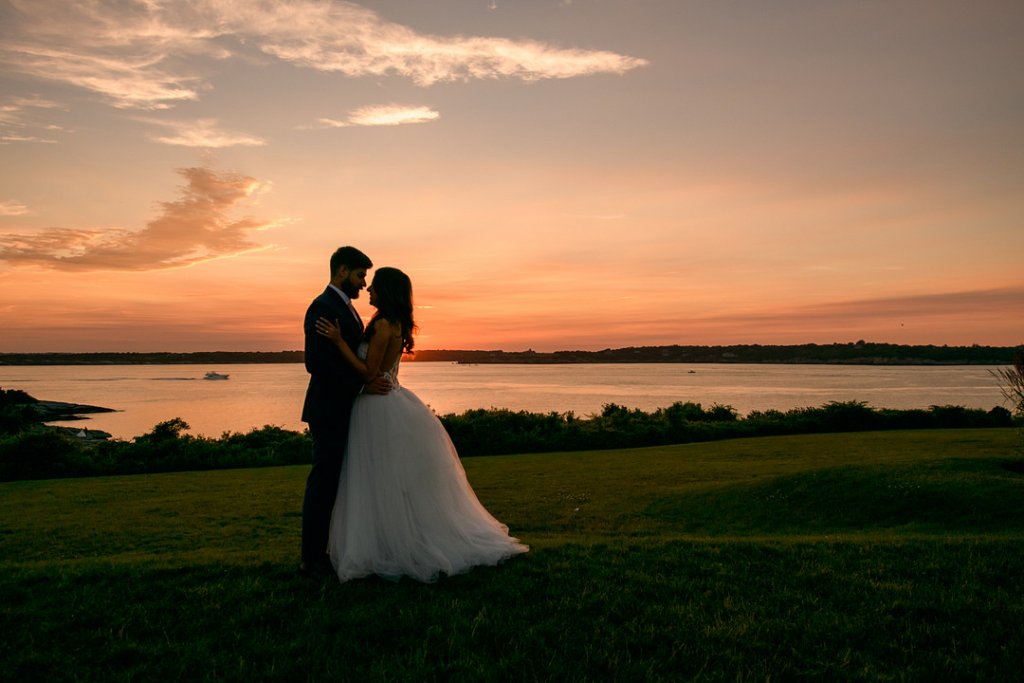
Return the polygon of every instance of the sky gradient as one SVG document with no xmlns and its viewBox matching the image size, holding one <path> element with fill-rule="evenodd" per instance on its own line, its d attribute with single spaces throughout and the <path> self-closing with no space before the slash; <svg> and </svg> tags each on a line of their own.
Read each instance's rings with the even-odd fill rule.
<svg viewBox="0 0 1024 683">
<path fill-rule="evenodd" d="M 0 352 L 278 350 L 301 348 L 303 310 L 327 283 L 329 254 L 344 243 L 361 247 L 378 266 L 399 266 L 414 280 L 419 348 L 567 350 L 663 344 L 822 343 L 857 341 L 948 345 L 1024 344 L 1024 3 L 1016 1 L 693 2 L 686 0 L 384 0 L 373 2 L 197 0 L 193 2 L 0 0 Z"/>
</svg>

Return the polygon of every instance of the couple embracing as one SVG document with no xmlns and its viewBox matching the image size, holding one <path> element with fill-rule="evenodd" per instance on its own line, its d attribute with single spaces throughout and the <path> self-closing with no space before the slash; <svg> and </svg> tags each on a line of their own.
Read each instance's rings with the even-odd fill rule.
<svg viewBox="0 0 1024 683">
<path fill-rule="evenodd" d="M 412 350 L 414 325 L 411 280 L 397 268 L 378 268 L 368 291 L 375 313 L 365 328 L 352 302 L 365 287 L 372 261 L 358 249 L 348 246 L 339 248 L 330 258 L 330 285 L 310 304 L 304 319 L 305 365 L 310 377 L 302 414 L 313 440 L 313 463 L 307 482 L 303 507 L 301 572 L 308 575 L 336 575 L 342 581 L 373 575 L 395 580 L 405 575 L 423 582 L 467 571 L 477 565 L 493 565 L 528 549 L 481 505 L 469 484 L 449 436 L 431 410 L 397 380 L 401 356 Z"/>
</svg>

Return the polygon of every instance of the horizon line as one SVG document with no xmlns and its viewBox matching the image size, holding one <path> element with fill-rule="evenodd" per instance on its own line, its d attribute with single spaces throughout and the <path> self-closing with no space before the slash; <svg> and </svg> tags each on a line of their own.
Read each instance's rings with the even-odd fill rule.
<svg viewBox="0 0 1024 683">
<path fill-rule="evenodd" d="M 408 355 L 414 356 L 418 353 L 442 352 L 453 353 L 506 353 L 513 354 L 598 353 L 628 349 L 756 347 L 779 348 L 814 346 L 885 346 L 909 348 L 955 348 L 970 349 L 974 348 L 1013 349 L 1024 348 L 1024 342 L 1015 345 L 973 344 L 913 344 L 859 340 L 840 342 L 808 342 L 784 344 L 774 343 L 685 344 L 677 343 L 621 346 L 598 349 L 562 349 L 551 351 L 540 351 L 530 348 L 520 350 L 455 348 L 432 348 L 415 350 Z M 114 351 L 0 351 L 0 356 L 9 355 L 30 355 L 34 356 L 57 355 L 167 354 L 180 355 L 189 355 L 219 353 L 244 354 L 265 354 L 304 353 L 304 349 L 254 350 L 219 350 L 182 351 L 152 350 Z"/>
</svg>

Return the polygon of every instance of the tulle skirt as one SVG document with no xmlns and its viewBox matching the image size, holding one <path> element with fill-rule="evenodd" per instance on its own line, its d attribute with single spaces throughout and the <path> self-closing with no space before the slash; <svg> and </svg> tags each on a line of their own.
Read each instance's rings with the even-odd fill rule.
<svg viewBox="0 0 1024 683">
<path fill-rule="evenodd" d="M 362 395 L 356 398 L 352 411 L 350 432 L 331 523 L 328 553 L 341 581 L 372 575 L 396 580 L 404 575 L 423 582 L 435 581 L 440 574 L 454 575 L 481 565 L 492 565 L 529 550 L 482 506 L 469 484 L 452 442 L 436 416 L 414 393 L 400 386 L 385 395 Z"/>
</svg>

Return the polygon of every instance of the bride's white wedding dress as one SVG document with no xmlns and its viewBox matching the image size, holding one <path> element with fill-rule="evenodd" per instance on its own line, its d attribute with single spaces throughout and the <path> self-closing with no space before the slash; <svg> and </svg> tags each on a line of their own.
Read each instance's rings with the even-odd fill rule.
<svg viewBox="0 0 1024 683">
<path fill-rule="evenodd" d="M 387 395 L 359 395 L 353 405 L 349 438 L 331 522 L 328 553 L 340 580 L 344 581 L 374 574 L 393 580 L 405 575 L 423 582 L 435 581 L 440 574 L 454 575 L 480 565 L 494 565 L 514 555 L 528 551 L 528 547 L 508 535 L 508 528 L 488 513 L 471 489 L 451 440 L 433 412 L 416 395 L 396 382 L 400 358 L 388 374 L 394 388 Z M 365 358 L 365 344 L 359 350 L 359 356 Z"/>
</svg>

